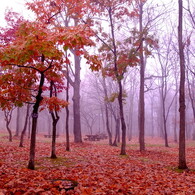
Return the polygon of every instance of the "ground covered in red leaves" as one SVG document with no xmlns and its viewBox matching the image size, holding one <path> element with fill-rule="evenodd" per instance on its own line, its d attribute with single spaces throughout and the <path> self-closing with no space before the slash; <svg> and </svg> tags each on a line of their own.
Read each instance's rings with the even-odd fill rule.
<svg viewBox="0 0 195 195">
<path fill-rule="evenodd" d="M 29 142 L 25 141 L 25 147 L 22 148 L 18 147 L 19 141 L 16 139 L 11 143 L 0 136 L 0 195 L 7 194 L 38 194 L 42 195 L 53 194 L 104 195 L 120 195 L 133 194 L 137 195 L 141 194 L 154 195 L 161 194 L 186 195 L 195 194 L 195 142 L 187 142 L 187 162 L 189 170 L 183 172 L 177 169 L 178 161 L 178 146 L 172 143 L 169 148 L 165 148 L 162 140 L 156 139 L 147 139 L 146 143 L 147 150 L 143 153 L 139 153 L 139 146 L 136 139 L 127 143 L 127 156 L 120 156 L 120 147 L 112 147 L 107 144 L 107 141 L 95 142 L 86 142 L 82 144 L 75 144 L 71 143 L 71 151 L 66 153 L 65 149 L 64 138 L 59 139 L 56 147 L 58 159 L 50 159 L 51 144 L 49 139 L 38 137 L 36 157 L 36 170 L 33 171 L 26 168 L 28 162 L 29 150 Z"/>
</svg>

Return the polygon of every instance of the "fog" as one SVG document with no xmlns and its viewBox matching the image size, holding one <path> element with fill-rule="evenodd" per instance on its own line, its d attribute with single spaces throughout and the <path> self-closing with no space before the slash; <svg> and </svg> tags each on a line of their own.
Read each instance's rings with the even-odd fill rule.
<svg viewBox="0 0 195 195">
<path fill-rule="evenodd" d="M 176 32 L 177 26 L 177 21 L 175 21 L 176 12 L 174 7 L 168 10 L 166 6 L 167 12 L 158 18 L 161 18 L 150 25 L 150 30 L 158 41 L 158 48 L 152 50 L 152 55 L 145 59 L 146 68 L 145 77 L 145 135 L 152 137 L 160 137 L 164 138 L 164 129 L 166 125 L 169 140 L 178 141 L 179 125 L 179 60 L 177 44 L 177 36 Z M 100 72 L 92 72 L 83 60 L 81 65 L 82 71 L 80 96 L 82 136 L 85 137 L 86 134 L 94 134 L 103 133 L 107 134 L 106 125 L 105 101 L 108 105 L 109 121 L 112 134 L 114 136 L 118 127 L 119 109 L 117 99 L 118 87 L 116 81 L 109 77 L 105 79 Z M 124 113 L 127 129 L 127 136 L 130 141 L 132 137 L 138 137 L 139 133 L 138 120 L 140 73 L 139 74 L 140 66 L 133 67 L 128 67 L 126 72 L 122 81 L 123 87 L 123 96 Z M 185 41 L 191 36 L 191 43 L 185 48 L 186 64 L 187 67 L 186 72 L 187 76 L 186 81 L 186 131 L 187 139 L 195 139 L 195 115 L 193 111 L 195 98 L 194 61 L 194 55 L 192 52 L 194 49 L 194 37 L 193 26 L 188 16 L 186 15 L 184 31 L 186 36 Z M 52 119 L 48 110 L 44 110 L 39 113 L 37 132 L 39 134 L 51 134 L 52 130 Z M 26 106 L 14 109 L 10 125 L 11 131 L 16 132 L 16 128 L 20 133 L 24 125 L 26 113 Z M 57 125 L 57 134 L 61 135 L 65 135 L 65 124 L 66 112 L 64 108 L 59 112 L 60 119 Z M 69 100 L 70 117 L 69 121 L 70 127 L 70 133 L 73 134 L 73 101 L 72 103 L 73 90 L 70 86 L 70 102 Z M 4 118 L 4 112 L 0 111 L 0 130 L 6 133 L 6 124 Z M 31 115 L 28 121 L 28 133 L 31 129 Z M 57 95 L 65 99 L 66 90 Z M 151 12 L 144 21 L 144 24 L 150 20 Z M 159 5 L 153 4 L 158 10 L 151 13 L 155 14 L 159 11 L 158 8 Z M 122 40 L 121 35 L 122 30 L 117 36 L 118 40 Z M 104 91 L 105 87 L 107 90 L 107 98 Z M 166 21 L 166 25 L 162 25 L 162 21 Z M 176 4 L 170 4 L 173 6 Z M 104 79 L 106 80 L 104 84 Z"/>
</svg>

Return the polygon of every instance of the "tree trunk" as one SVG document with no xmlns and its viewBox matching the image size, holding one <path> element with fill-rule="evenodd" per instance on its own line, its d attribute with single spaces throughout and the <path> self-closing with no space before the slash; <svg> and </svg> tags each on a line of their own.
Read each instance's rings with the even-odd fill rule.
<svg viewBox="0 0 195 195">
<path fill-rule="evenodd" d="M 181 169 L 186 169 L 188 168 L 186 162 L 185 140 L 185 107 L 186 109 L 185 102 L 185 65 L 184 52 L 183 37 L 182 33 L 183 29 L 182 25 L 183 17 L 183 2 L 182 0 L 178 0 L 179 8 L 179 15 L 178 34 L 178 42 L 179 48 L 180 66 L 180 77 L 179 96 L 179 105 L 180 119 L 180 123 L 179 142 L 179 164 L 178 168 Z"/>
<path fill-rule="evenodd" d="M 140 151 L 144 151 L 145 149 L 145 143 L 144 139 L 145 133 L 145 110 L 144 90 L 144 86 L 145 68 L 143 52 L 143 40 L 142 42 L 143 37 L 141 36 L 140 39 L 141 43 L 140 44 L 140 84 L 139 101 L 139 112 L 138 116 L 139 126 L 139 137 Z M 140 30 L 139 28 L 140 34 L 144 33 L 143 32 L 142 22 L 143 12 L 143 4 L 144 3 L 140 2 L 140 11 L 139 20 Z"/>
<path fill-rule="evenodd" d="M 164 97 L 161 98 L 163 98 L 162 102 L 163 101 L 162 105 L 163 109 L 163 125 L 164 133 L 165 147 L 169 147 L 168 142 L 167 127 L 167 122 L 166 118 L 165 114 L 166 116 L 165 109 L 165 101 Z"/>
<path fill-rule="evenodd" d="M 111 145 L 116 146 L 117 146 L 117 143 L 120 131 L 120 118 L 117 118 L 115 122 L 116 122 L 115 136 L 115 138 L 113 144 Z"/>
<path fill-rule="evenodd" d="M 27 107 L 25 120 L 24 127 L 21 134 L 19 147 L 23 147 L 23 142 L 25 133 L 26 133 L 28 121 L 29 116 L 30 104 L 27 104 Z"/>
<path fill-rule="evenodd" d="M 28 165 L 28 169 L 34 170 L 35 168 L 34 162 L 35 158 L 35 153 L 36 137 L 37 123 L 38 115 L 38 111 L 40 104 L 42 100 L 43 99 L 41 95 L 42 95 L 42 88 L 44 83 L 45 75 L 44 77 L 44 72 L 40 72 L 41 76 L 40 81 L 38 93 L 36 97 L 36 101 L 33 107 L 32 118 L 32 128 L 31 133 L 30 150 L 29 161 Z"/>
<path fill-rule="evenodd" d="M 129 141 L 131 141 L 133 134 L 133 119 L 134 113 L 133 115 L 134 109 L 134 93 L 133 93 L 130 98 L 130 102 L 129 115 Z"/>
<path fill-rule="evenodd" d="M 19 133 L 20 129 L 19 131 L 20 127 L 20 107 L 17 107 L 17 111 L 16 124 L 16 129 L 15 136 L 18 137 L 19 135 Z"/>
<path fill-rule="evenodd" d="M 123 91 L 121 79 L 123 75 L 119 75 L 118 71 L 117 58 L 117 51 L 115 39 L 114 29 L 114 25 L 112 15 L 112 10 L 111 6 L 108 10 L 109 17 L 110 21 L 111 30 L 112 40 L 113 47 L 114 63 L 114 70 L 118 85 L 118 91 L 119 89 L 118 98 L 119 110 L 121 123 L 122 137 L 121 150 L 120 155 L 126 155 L 126 126 L 124 117 L 123 104 Z"/>
<path fill-rule="evenodd" d="M 28 139 L 30 139 L 31 131 L 31 116 L 29 116 L 28 121 Z"/>
<path fill-rule="evenodd" d="M 57 123 L 60 117 L 59 117 L 58 113 L 55 108 L 52 110 L 50 110 L 50 113 L 53 121 L 52 126 L 52 143 L 51 154 L 51 158 L 53 159 L 57 158 L 56 153 L 56 139 Z M 50 86 L 50 98 L 53 97 L 53 92 L 54 94 L 54 96 L 57 97 L 57 93 L 55 85 L 53 81 L 51 79 Z"/>
<path fill-rule="evenodd" d="M 175 100 L 175 101 L 174 116 L 175 114 L 174 125 L 174 142 L 178 143 L 176 142 L 178 142 L 177 139 L 177 115 L 178 111 L 177 106 L 177 97 Z M 177 84 L 176 83 L 176 85 L 177 85 Z M 176 88 L 177 88 L 177 87 L 176 86 Z"/>
<path fill-rule="evenodd" d="M 152 139 L 154 136 L 154 102 L 152 97 L 151 99 L 151 133 Z"/>
<path fill-rule="evenodd" d="M 106 102 L 106 99 L 104 103 L 105 108 L 106 122 L 106 128 L 108 135 L 109 141 L 109 145 L 112 145 L 112 134 L 110 128 L 109 118 L 108 107 L 108 102 Z M 108 95 L 106 83 L 105 78 L 103 78 L 103 86 L 105 98 L 108 99 Z"/>
<path fill-rule="evenodd" d="M 6 122 L 6 127 L 8 131 L 9 135 L 9 141 L 12 142 L 12 132 L 10 128 L 9 127 L 9 123 Z"/>
<path fill-rule="evenodd" d="M 66 151 L 70 151 L 70 147 L 69 132 L 69 108 L 70 107 L 66 106 L 66 126 L 65 124 L 66 128 Z M 69 100 L 69 68 L 67 64 L 67 85 L 66 98 L 67 103 Z"/>
<path fill-rule="evenodd" d="M 52 145 L 51 158 L 53 159 L 57 158 L 56 153 L 56 132 L 57 128 L 56 128 L 58 120 L 59 120 L 59 117 L 54 115 L 53 111 L 51 114 L 52 116 L 53 121 L 52 134 Z"/>
<path fill-rule="evenodd" d="M 6 123 L 6 127 L 9 134 L 9 141 L 12 142 L 12 132 L 9 126 L 12 118 L 13 109 L 5 111 L 4 110 L 4 114 Z"/>
<path fill-rule="evenodd" d="M 80 68 L 81 70 L 80 63 L 80 57 L 78 56 L 74 53 L 75 65 L 75 77 L 73 89 L 73 110 L 74 122 L 73 120 L 74 125 L 73 129 L 74 135 L 74 142 L 77 143 L 82 143 L 81 125 L 80 107 L 80 82 L 81 84 L 80 75 Z"/>
<path fill-rule="evenodd" d="M 121 124 L 122 132 L 122 138 L 121 149 L 121 153 L 119 154 L 123 155 L 126 155 L 126 126 L 124 116 L 123 106 L 122 95 L 122 85 L 120 80 L 118 80 L 119 88 L 119 94 L 118 99 L 120 111 Z"/>
</svg>

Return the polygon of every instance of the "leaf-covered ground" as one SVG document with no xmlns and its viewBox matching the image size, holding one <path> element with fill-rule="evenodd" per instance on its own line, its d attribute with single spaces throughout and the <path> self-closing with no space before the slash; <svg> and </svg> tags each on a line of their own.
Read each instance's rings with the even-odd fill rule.
<svg viewBox="0 0 195 195">
<path fill-rule="evenodd" d="M 141 154 L 136 140 L 127 143 L 127 156 L 120 156 L 120 147 L 114 147 L 108 146 L 107 141 L 95 142 L 86 142 L 83 144 L 75 144 L 71 143 L 71 151 L 66 153 L 63 138 L 59 138 L 57 145 L 57 153 L 58 159 L 49 159 L 51 145 L 49 139 L 38 137 L 36 159 L 36 171 L 26 169 L 29 152 L 29 142 L 25 141 L 25 148 L 18 147 L 19 142 L 15 139 L 11 144 L 4 138 L 0 136 L 0 195 L 7 194 L 41 194 L 39 195 L 56 194 L 101 195 L 113 195 L 133 194 L 137 195 L 141 194 L 154 195 L 162 194 L 185 195 L 195 194 L 195 142 L 189 142 L 187 145 L 187 162 L 190 170 L 182 172 L 176 169 L 178 160 L 178 150 L 176 144 L 170 144 L 171 148 L 165 148 L 162 140 L 156 139 L 147 139 L 147 151 Z M 73 190 L 66 191 L 65 188 L 70 185 L 72 180 L 76 186 Z"/>
</svg>

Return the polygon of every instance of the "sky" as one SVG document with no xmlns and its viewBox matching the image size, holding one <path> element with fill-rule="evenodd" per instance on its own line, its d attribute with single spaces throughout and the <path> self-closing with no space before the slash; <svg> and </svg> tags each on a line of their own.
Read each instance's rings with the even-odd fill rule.
<svg viewBox="0 0 195 195">
<path fill-rule="evenodd" d="M 25 8 L 24 6 L 25 2 L 25 0 L 1 0 L 0 9 L 0 26 L 5 26 L 4 14 L 7 7 L 8 8 L 12 8 L 14 12 L 15 11 L 21 13 L 21 15 L 25 15 L 23 14 L 28 12 Z"/>
</svg>

